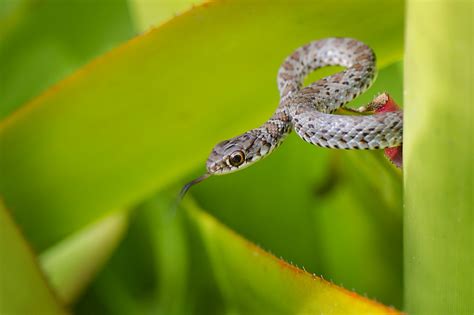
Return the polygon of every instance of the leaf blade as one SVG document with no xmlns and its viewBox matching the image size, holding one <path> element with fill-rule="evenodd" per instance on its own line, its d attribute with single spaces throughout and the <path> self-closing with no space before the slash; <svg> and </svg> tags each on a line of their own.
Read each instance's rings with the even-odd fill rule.
<svg viewBox="0 0 474 315">
<path fill-rule="evenodd" d="M 473 2 L 459 2 L 439 1 L 430 3 L 414 0 L 409 0 L 407 4 L 407 56 L 405 64 L 406 107 L 405 112 L 404 157 L 404 193 L 405 197 L 404 226 L 405 306 L 408 312 L 423 314 L 468 314 L 474 312 L 474 286 L 473 275 L 474 255 L 473 212 L 474 170 L 472 162 L 474 144 L 472 107 L 466 105 L 472 103 L 472 89 L 474 78 L 472 52 L 474 45 L 472 30 Z M 435 20 L 438 26 L 435 31 L 430 26 Z"/>
<path fill-rule="evenodd" d="M 185 205 L 191 219 L 200 231 L 215 271 L 218 283 L 229 305 L 239 312 L 250 314 L 267 314 L 271 312 L 281 314 L 402 314 L 394 309 L 382 305 L 337 286 L 275 257 L 257 246 L 244 239 L 190 202 Z"/>
<path fill-rule="evenodd" d="M 53 291 L 49 287 L 45 278 L 41 272 L 36 260 L 35 256 L 8 212 L 6 211 L 0 199 L 0 252 L 2 257 L 0 260 L 0 313 L 5 314 L 33 314 L 37 313 L 50 314 L 67 314 L 64 310 L 54 295 Z"/>
<path fill-rule="evenodd" d="M 126 212 L 117 212 L 106 217 L 98 222 L 79 231 L 51 247 L 40 255 L 41 266 L 44 272 L 47 276 L 51 284 L 64 303 L 71 304 L 75 301 L 112 254 L 114 250 L 126 232 L 128 221 Z"/>
</svg>

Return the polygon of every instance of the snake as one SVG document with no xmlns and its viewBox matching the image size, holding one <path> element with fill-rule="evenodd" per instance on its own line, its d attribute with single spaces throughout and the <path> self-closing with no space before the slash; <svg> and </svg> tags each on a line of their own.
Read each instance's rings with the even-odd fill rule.
<svg viewBox="0 0 474 315">
<path fill-rule="evenodd" d="M 321 147 L 335 149 L 354 149 L 373 150 L 401 146 L 403 134 L 403 114 L 402 110 L 364 115 L 342 115 L 333 113 L 367 90 L 374 81 L 377 73 L 375 53 L 370 47 L 358 40 L 351 38 L 332 37 L 313 41 L 298 48 L 285 59 L 278 71 L 277 82 L 280 95 L 279 105 L 271 117 L 262 125 L 230 139 L 220 142 L 214 146 L 206 162 L 207 172 L 184 186 L 181 192 L 181 198 L 191 186 L 213 175 L 222 175 L 234 172 L 249 166 L 269 155 L 282 143 L 293 129 L 301 139 L 309 143 Z M 326 66 L 343 66 L 344 70 L 325 77 L 304 87 L 303 83 L 306 76 L 313 71 Z"/>
</svg>

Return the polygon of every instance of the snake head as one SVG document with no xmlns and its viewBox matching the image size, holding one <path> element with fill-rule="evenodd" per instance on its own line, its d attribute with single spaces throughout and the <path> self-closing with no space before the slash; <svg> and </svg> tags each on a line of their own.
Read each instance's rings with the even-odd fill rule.
<svg viewBox="0 0 474 315">
<path fill-rule="evenodd" d="M 228 140 L 223 141 L 217 144 L 213 149 L 207 160 L 206 166 L 209 174 L 216 175 L 221 175 L 237 171 L 246 167 L 261 159 L 262 158 L 272 151 L 273 147 L 266 139 L 262 133 L 261 129 L 257 128 Z"/>
<path fill-rule="evenodd" d="M 181 200 L 189 189 L 194 185 L 206 179 L 212 175 L 221 175 L 237 171 L 250 165 L 262 158 L 272 151 L 275 146 L 270 145 L 271 139 L 266 138 L 264 133 L 260 127 L 249 131 L 243 134 L 228 140 L 222 141 L 215 146 L 209 156 L 206 164 L 207 172 L 201 176 L 184 185 L 180 192 L 178 200 Z"/>
</svg>

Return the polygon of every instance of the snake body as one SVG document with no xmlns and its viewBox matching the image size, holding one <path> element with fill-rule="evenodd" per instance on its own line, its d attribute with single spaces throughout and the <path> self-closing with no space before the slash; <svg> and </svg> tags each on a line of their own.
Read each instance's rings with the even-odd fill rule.
<svg viewBox="0 0 474 315">
<path fill-rule="evenodd" d="M 376 75 L 375 55 L 371 48 L 359 41 L 349 38 L 329 38 L 311 42 L 299 48 L 286 58 L 279 70 L 277 79 L 280 96 L 279 106 L 269 120 L 259 127 L 248 131 L 231 139 L 218 143 L 213 149 L 207 161 L 207 171 L 209 175 L 217 175 L 229 173 L 246 167 L 268 155 L 279 146 L 293 128 L 304 141 L 323 147 L 337 149 L 379 149 L 398 146 L 402 143 L 403 115 L 401 111 L 378 113 L 360 116 L 350 115 L 335 115 L 333 112 L 365 91 L 372 83 Z M 334 65 L 345 67 L 345 70 L 319 80 L 303 88 L 303 80 L 311 72 L 319 68 Z"/>
</svg>

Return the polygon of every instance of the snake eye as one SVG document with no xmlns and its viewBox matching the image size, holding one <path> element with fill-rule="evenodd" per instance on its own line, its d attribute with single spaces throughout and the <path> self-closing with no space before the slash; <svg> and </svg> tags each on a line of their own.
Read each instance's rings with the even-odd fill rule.
<svg viewBox="0 0 474 315">
<path fill-rule="evenodd" d="M 240 165 L 244 162 L 245 158 L 244 153 L 241 151 L 236 151 L 231 154 L 229 158 L 229 162 L 231 165 L 236 167 Z"/>
</svg>

